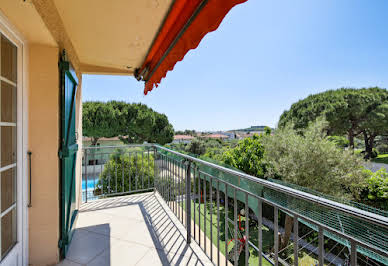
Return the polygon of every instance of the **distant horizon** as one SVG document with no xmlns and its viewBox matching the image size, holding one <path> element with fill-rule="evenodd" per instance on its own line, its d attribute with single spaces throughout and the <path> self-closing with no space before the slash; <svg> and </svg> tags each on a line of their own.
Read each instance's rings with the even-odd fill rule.
<svg viewBox="0 0 388 266">
<path fill-rule="evenodd" d="M 193 129 L 200 131 L 218 131 L 249 127 L 253 125 L 266 125 L 275 128 L 282 113 L 290 108 L 292 104 L 312 94 L 343 87 L 359 88 L 372 87 L 388 88 L 388 22 L 385 18 L 388 7 L 388 1 L 380 0 L 375 1 L 351 0 L 338 1 L 334 0 L 300 1 L 296 4 L 292 2 L 256 1 L 251 0 L 232 9 L 216 31 L 207 35 L 196 49 L 189 52 L 182 62 L 178 62 L 173 71 L 168 72 L 162 83 L 145 97 L 143 93 L 144 83 L 136 81 L 134 77 L 83 75 L 83 101 L 94 100 L 106 101 L 111 100 L 120 100 L 133 103 L 143 103 L 158 112 L 166 114 L 175 131 Z"/>
</svg>

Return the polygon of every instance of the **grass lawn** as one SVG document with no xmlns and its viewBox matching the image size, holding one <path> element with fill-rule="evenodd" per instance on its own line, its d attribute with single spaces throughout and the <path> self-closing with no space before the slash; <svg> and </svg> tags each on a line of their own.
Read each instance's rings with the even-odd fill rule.
<svg viewBox="0 0 388 266">
<path fill-rule="evenodd" d="M 382 155 L 378 155 L 377 158 L 372 159 L 372 162 L 381 163 L 388 164 L 388 154 L 380 154 Z"/>
</svg>

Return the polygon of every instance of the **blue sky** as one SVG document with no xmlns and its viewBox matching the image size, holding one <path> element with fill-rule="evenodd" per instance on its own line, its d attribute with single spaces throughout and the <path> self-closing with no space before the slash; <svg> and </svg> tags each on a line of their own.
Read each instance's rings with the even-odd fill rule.
<svg viewBox="0 0 388 266">
<path fill-rule="evenodd" d="M 275 126 L 281 113 L 296 101 L 314 93 L 341 87 L 366 87 L 373 86 L 388 87 L 388 0 L 296 0 L 247 0 L 249 1 L 232 9 L 217 30 L 207 35 L 196 50 L 190 51 L 182 62 L 177 63 L 174 70 L 168 73 L 161 85 L 146 96 L 143 95 L 143 83 L 136 81 L 133 77 L 84 75 L 83 80 L 83 100 L 123 100 L 129 102 L 140 102 L 146 104 L 158 112 L 165 113 L 176 130 L 188 129 L 205 130 L 224 130 L 248 127 L 252 125 L 264 125 Z"/>
</svg>

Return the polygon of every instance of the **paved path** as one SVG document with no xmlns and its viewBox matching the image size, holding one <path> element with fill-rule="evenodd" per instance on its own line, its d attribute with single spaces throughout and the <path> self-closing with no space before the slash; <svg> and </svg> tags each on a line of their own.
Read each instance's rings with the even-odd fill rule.
<svg viewBox="0 0 388 266">
<path fill-rule="evenodd" d="M 388 164 L 381 163 L 369 162 L 364 165 L 365 167 L 366 168 L 372 171 L 373 172 L 375 172 L 382 168 L 385 168 L 386 171 L 388 171 Z"/>
</svg>

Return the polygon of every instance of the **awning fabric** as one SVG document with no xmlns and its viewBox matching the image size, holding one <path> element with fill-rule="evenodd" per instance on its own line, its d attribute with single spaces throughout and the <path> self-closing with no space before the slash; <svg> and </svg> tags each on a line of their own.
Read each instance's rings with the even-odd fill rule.
<svg viewBox="0 0 388 266">
<path fill-rule="evenodd" d="M 139 72 L 144 73 L 145 85 L 144 94 L 146 94 L 159 84 L 166 75 L 167 71 L 172 70 L 177 62 L 182 60 L 188 51 L 197 47 L 204 36 L 210 32 L 216 30 L 228 12 L 236 5 L 244 2 L 248 0 L 175 0 L 152 46 L 149 51 L 145 61 Z M 180 35 L 179 39 L 176 38 Z"/>
</svg>

